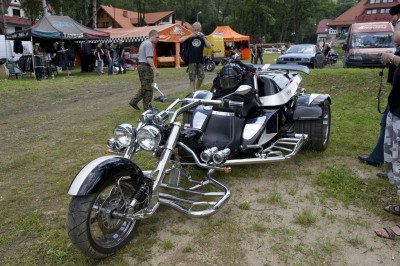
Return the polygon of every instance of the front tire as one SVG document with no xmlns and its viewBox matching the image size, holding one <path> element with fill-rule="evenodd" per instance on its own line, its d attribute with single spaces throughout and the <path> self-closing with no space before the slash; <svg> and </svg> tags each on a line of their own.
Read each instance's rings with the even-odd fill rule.
<svg viewBox="0 0 400 266">
<path fill-rule="evenodd" d="M 304 147 L 305 149 L 310 150 L 323 151 L 327 148 L 329 141 L 330 136 L 331 120 L 331 112 L 330 103 L 328 100 L 324 100 L 323 107 L 322 118 L 317 120 L 302 120 L 296 121 L 294 125 L 294 129 L 296 133 L 308 134 L 308 140 Z"/>
<path fill-rule="evenodd" d="M 128 209 L 123 198 L 130 199 L 137 189 L 134 183 L 129 179 L 120 181 L 120 190 L 117 185 L 117 180 L 124 175 L 120 175 L 113 179 L 113 181 L 106 185 L 98 192 L 93 194 L 82 196 L 74 196 L 70 202 L 67 218 L 67 224 L 68 234 L 75 247 L 88 257 L 97 259 L 104 258 L 111 255 L 126 245 L 132 239 L 139 224 L 138 220 L 132 221 L 123 219 L 113 216 L 113 212 L 126 213 Z"/>
</svg>

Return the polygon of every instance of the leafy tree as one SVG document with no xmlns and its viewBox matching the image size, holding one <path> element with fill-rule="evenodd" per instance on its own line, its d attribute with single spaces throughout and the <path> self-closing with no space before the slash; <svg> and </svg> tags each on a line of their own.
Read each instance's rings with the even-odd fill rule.
<svg viewBox="0 0 400 266">
<path fill-rule="evenodd" d="M 139 12 L 139 23 L 144 26 L 144 17 L 146 12 L 153 12 L 171 10 L 176 11 L 176 19 L 192 23 L 196 21 L 198 11 L 202 11 L 199 20 L 202 24 L 204 33 L 209 34 L 219 25 L 229 25 L 239 33 L 251 36 L 251 42 L 290 42 L 295 43 L 316 41 L 316 29 L 320 20 L 326 18 L 334 19 L 356 3 L 358 0 L 327 0 L 323 1 L 315 0 L 210 0 L 206 1 L 196 0 L 84 0 L 80 1 L 72 0 L 48 0 L 56 10 L 58 15 L 62 11 L 64 15 L 70 16 L 74 19 L 85 24 L 94 16 L 93 6 L 106 5 Z M 37 12 L 29 17 L 36 18 L 40 12 L 40 0 L 22 0 L 21 2 L 39 3 Z"/>
<path fill-rule="evenodd" d="M 30 20 L 33 25 L 36 20 L 37 20 L 42 13 L 42 1 L 40 0 L 21 0 L 20 2 L 22 10 L 25 12 L 26 17 Z"/>
</svg>

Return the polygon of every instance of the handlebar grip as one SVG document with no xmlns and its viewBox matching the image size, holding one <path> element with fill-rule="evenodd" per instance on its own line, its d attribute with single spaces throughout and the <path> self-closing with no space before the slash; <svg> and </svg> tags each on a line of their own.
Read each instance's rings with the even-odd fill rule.
<svg viewBox="0 0 400 266">
<path fill-rule="evenodd" d="M 157 101 L 162 102 L 166 101 L 167 98 L 163 96 L 156 96 L 158 97 L 154 97 L 154 101 Z"/>
<path fill-rule="evenodd" d="M 228 104 L 230 107 L 243 107 L 244 103 L 242 102 L 236 101 L 232 101 L 230 100 Z"/>
<path fill-rule="evenodd" d="M 177 98 L 172 97 L 158 96 L 153 98 L 154 101 L 165 102 L 172 102 L 176 100 Z"/>
</svg>

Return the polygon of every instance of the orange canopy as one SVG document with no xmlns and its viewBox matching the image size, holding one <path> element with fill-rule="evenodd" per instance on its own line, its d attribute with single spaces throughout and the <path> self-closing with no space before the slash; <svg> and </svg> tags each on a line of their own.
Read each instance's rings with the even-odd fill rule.
<svg viewBox="0 0 400 266">
<path fill-rule="evenodd" d="M 224 42 L 233 42 L 250 40 L 250 37 L 248 36 L 242 35 L 236 32 L 229 26 L 217 26 L 216 29 L 209 35 L 218 35 L 223 37 Z"/>
<path fill-rule="evenodd" d="M 110 39 L 115 40 L 122 40 L 126 42 L 141 42 L 146 40 L 151 30 L 157 30 L 160 36 L 159 41 L 164 42 L 179 42 L 179 40 L 182 36 L 186 36 L 191 34 L 191 32 L 185 28 L 177 24 L 165 24 L 167 25 L 152 26 L 136 27 L 127 29 L 125 28 L 99 28 L 96 29 L 105 32 L 110 33 Z"/>
<path fill-rule="evenodd" d="M 157 30 L 159 33 L 159 44 L 155 48 L 160 45 L 160 42 L 174 43 L 172 47 L 173 47 L 173 55 L 169 56 L 160 56 L 155 52 L 154 61 L 157 66 L 160 63 L 174 63 L 176 68 L 180 67 L 180 58 L 179 54 L 180 48 L 180 44 L 179 39 L 183 36 L 187 36 L 192 33 L 187 29 L 178 24 L 167 24 L 165 25 L 154 26 L 136 27 L 127 29 L 125 28 L 107 28 L 97 29 L 110 34 L 110 39 L 115 41 L 120 40 L 127 42 L 141 42 L 147 39 L 151 30 Z"/>
<path fill-rule="evenodd" d="M 236 46 L 241 54 L 241 59 L 245 60 L 250 59 L 250 37 L 248 36 L 242 35 L 236 32 L 229 27 L 231 26 L 217 26 L 216 28 L 210 35 L 218 36 L 222 36 L 224 42 L 226 47 L 225 48 L 225 52 L 229 52 L 230 51 L 226 49 L 228 46 Z"/>
</svg>

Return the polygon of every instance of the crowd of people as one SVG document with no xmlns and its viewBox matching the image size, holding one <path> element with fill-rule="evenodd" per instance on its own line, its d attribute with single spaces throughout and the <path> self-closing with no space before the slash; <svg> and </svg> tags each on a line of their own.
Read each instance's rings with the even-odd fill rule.
<svg viewBox="0 0 400 266">
<path fill-rule="evenodd" d="M 262 57 L 263 53 L 263 49 L 260 43 L 258 43 L 254 45 L 253 46 L 250 50 L 251 60 L 251 64 L 257 64 L 258 62 L 258 60 L 260 60 L 260 64 L 263 64 L 263 59 Z"/>
<path fill-rule="evenodd" d="M 104 63 L 107 62 L 107 72 L 109 76 L 115 73 L 120 74 L 126 74 L 127 66 L 127 61 L 130 57 L 126 57 L 126 54 L 130 54 L 130 48 L 124 45 L 123 41 L 119 41 L 117 44 L 110 42 L 107 44 L 99 42 L 96 47 L 94 53 L 96 61 L 97 69 L 97 75 L 101 75 L 104 74 L 103 69 Z"/>
</svg>

